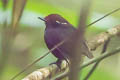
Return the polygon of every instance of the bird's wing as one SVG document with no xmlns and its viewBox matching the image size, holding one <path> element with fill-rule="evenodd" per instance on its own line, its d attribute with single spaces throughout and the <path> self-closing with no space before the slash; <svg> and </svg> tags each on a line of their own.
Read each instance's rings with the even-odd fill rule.
<svg viewBox="0 0 120 80">
<path fill-rule="evenodd" d="M 90 59 L 93 58 L 93 54 L 91 53 L 90 48 L 88 47 L 88 45 L 85 39 L 83 39 L 82 43 L 83 45 L 82 45 L 83 55 L 87 56 L 88 58 L 90 58 Z M 62 33 L 60 33 L 61 35 L 58 37 L 63 40 L 66 38 L 72 35 L 71 34 L 77 30 L 75 28 L 66 28 L 66 29 L 63 29 Z M 64 51 L 65 53 L 69 53 L 68 55 L 70 55 L 70 52 L 72 55 L 73 53 L 71 53 L 73 49 L 72 49 L 73 47 L 72 47 L 71 41 L 69 42 L 69 41 L 66 41 L 65 44 L 62 45 L 60 48 L 61 51 Z M 74 42 L 73 40 L 72 42 Z M 73 43 L 73 44 L 75 44 Z M 72 39 L 71 39 L 72 40 Z M 73 39 L 74 40 L 74 39 Z"/>
<path fill-rule="evenodd" d="M 67 36 L 65 32 L 65 30 L 61 30 L 63 31 L 61 33 L 60 29 L 48 29 L 45 34 L 45 41 L 49 49 L 51 49 L 56 45 L 62 41 L 67 37 L 64 36 Z M 65 53 L 66 51 L 65 47 L 62 51 L 61 48 L 61 46 L 57 48 L 53 51 L 53 54 L 57 57 L 61 59 L 61 56 L 63 60 L 64 58 L 67 62 L 69 61 L 67 61 L 68 57 L 67 53 Z M 68 33 L 67 32 L 67 34 L 68 34 Z"/>
</svg>

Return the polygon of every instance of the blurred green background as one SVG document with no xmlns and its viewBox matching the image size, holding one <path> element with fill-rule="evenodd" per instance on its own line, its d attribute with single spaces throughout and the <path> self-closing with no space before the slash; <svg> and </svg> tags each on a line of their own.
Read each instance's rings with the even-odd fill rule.
<svg viewBox="0 0 120 80">
<path fill-rule="evenodd" d="M 24 9 L 17 31 L 18 32 L 16 36 L 13 41 L 12 45 L 8 46 L 11 48 L 10 53 L 7 53 L 8 57 L 8 59 L 4 58 L 4 60 L 7 60 L 6 63 L 2 69 L 0 67 L 0 73 L 2 77 L 2 80 L 8 80 L 25 67 L 25 66 L 41 56 L 48 51 L 44 41 L 44 32 L 45 26 L 44 22 L 38 19 L 38 17 L 44 17 L 50 14 L 55 13 L 60 14 L 72 24 L 76 27 L 77 27 L 80 9 L 80 1 L 78 0 L 27 0 L 27 3 Z M 120 56 L 119 54 L 108 58 L 101 62 L 101 63 L 93 74 L 90 78 L 89 80 L 120 80 L 120 75 L 119 77 L 120 71 Z M 119 6 L 120 0 L 92 0 L 92 6 L 91 4 L 90 15 L 89 13 L 87 24 L 88 24 L 100 18 L 106 14 L 107 13 L 115 9 L 119 8 Z M 89 40 L 96 35 L 102 32 L 119 24 L 120 20 L 120 11 L 119 11 L 100 21 L 88 28 L 87 27 L 86 34 L 86 39 Z M 2 27 L 6 18 L 7 18 L 7 21 L 8 27 L 11 23 L 12 16 L 13 0 L 9 0 L 9 2 L 6 10 L 3 10 L 3 5 L 1 0 L 0 3 L 0 44 L 2 44 Z M 37 63 L 23 74 L 19 76 L 16 80 L 19 80 L 31 72 L 42 67 L 47 66 L 51 63 L 56 61 L 56 58 L 52 55 L 50 54 Z M 108 48 L 109 51 L 113 50 L 119 46 L 120 46 L 120 38 L 116 37 L 113 37 L 111 41 Z M 95 56 L 99 56 L 100 52 L 101 52 L 102 46 L 100 46 L 97 50 L 93 52 Z M 83 68 L 82 74 L 82 78 L 84 77 L 89 70 L 91 66 L 84 69 Z M 0 57 L 2 57 L 2 45 L 0 45 Z M 85 59 L 86 62 L 89 59 Z"/>
</svg>

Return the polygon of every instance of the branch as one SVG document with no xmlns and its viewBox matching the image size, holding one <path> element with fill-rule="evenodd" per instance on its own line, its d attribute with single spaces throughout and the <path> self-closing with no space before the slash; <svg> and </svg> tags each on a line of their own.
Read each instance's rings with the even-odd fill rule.
<svg viewBox="0 0 120 80">
<path fill-rule="evenodd" d="M 76 34 L 72 34 L 74 35 L 69 39 L 72 39 L 72 41 L 70 41 L 70 47 L 72 45 L 71 49 L 73 50 L 69 53 L 68 53 L 70 57 L 69 60 L 70 60 L 69 71 L 68 80 L 79 80 L 80 78 L 79 79 L 79 74 L 80 70 L 78 70 L 80 65 L 81 65 L 82 59 L 82 53 L 84 49 L 86 49 L 86 54 L 87 52 L 87 49 L 89 52 L 88 48 L 84 48 L 83 49 L 84 44 L 82 47 L 83 42 L 82 42 L 84 39 L 84 35 L 86 28 L 86 23 L 89 12 L 90 7 L 91 3 L 91 0 L 82 0 L 81 5 L 80 15 L 78 23 L 78 27 L 75 33 Z M 90 58 L 93 58 L 90 56 L 89 55 L 92 55 L 90 54 L 88 55 L 88 54 L 85 55 L 87 56 Z M 56 79 L 59 80 L 61 79 Z"/>
<path fill-rule="evenodd" d="M 102 44 L 104 44 L 104 42 L 105 42 L 109 39 L 115 36 L 120 34 L 120 25 L 118 25 L 114 27 L 110 29 L 109 29 L 105 32 L 102 33 L 98 35 L 92 39 L 90 40 L 92 41 L 88 41 L 88 44 L 91 50 L 95 50 L 96 48 Z M 23 79 L 21 80 L 34 80 L 32 79 L 36 80 L 40 80 L 47 79 L 45 78 L 56 76 L 54 75 L 52 76 L 51 74 L 55 73 L 53 74 L 58 74 L 60 72 L 58 67 L 54 64 L 47 67 L 43 68 L 42 68 L 36 71 L 35 71 Z M 117 49 L 112 52 L 109 52 L 98 57 L 93 59 L 86 63 L 81 66 L 81 69 L 99 60 L 102 60 L 107 57 L 111 56 L 120 51 L 120 48 Z M 64 72 L 67 68 L 67 64 L 65 63 L 61 66 L 63 67 L 64 65 L 64 68 L 62 70 L 64 69 Z M 66 71 L 63 76 L 64 76 L 69 72 Z"/>
<path fill-rule="evenodd" d="M 96 62 L 88 73 L 83 80 L 88 80 L 93 73 L 96 69 L 99 64 L 100 64 L 101 60 L 100 60 Z M 109 40 L 105 42 L 101 53 L 104 54 L 107 50 L 108 45 L 110 41 L 110 38 Z"/>
<path fill-rule="evenodd" d="M 107 41 L 114 36 L 119 35 L 120 33 L 120 25 L 118 25 L 114 27 L 110 29 L 109 29 L 105 32 L 102 33 L 98 35 L 92 39 L 91 38 L 89 42 L 88 43 L 89 48 L 90 46 L 91 51 L 96 50 L 96 48 L 102 44 L 103 44 Z"/>
<path fill-rule="evenodd" d="M 39 69 L 38 70 L 33 72 L 34 73 L 29 74 L 28 76 L 21 80 L 42 80 L 52 77 L 52 74 L 56 74 L 60 73 L 59 68 L 58 69 L 57 65 L 53 64 L 54 65 L 51 65 L 47 67 Z M 79 69 L 82 69 L 88 66 L 89 65 L 90 65 L 98 61 L 100 61 L 110 56 L 117 54 L 119 51 L 120 53 L 120 47 L 111 52 L 108 52 L 96 58 L 92 59 L 89 61 L 83 64 Z M 62 74 L 57 76 L 58 77 L 51 80 L 54 80 L 61 79 L 67 76 L 68 74 L 68 70 L 65 69 L 67 69 L 68 65 L 67 67 L 65 60 L 62 64 L 62 70 L 67 70 Z"/>
<path fill-rule="evenodd" d="M 57 74 L 64 71 L 68 68 L 67 62 L 64 60 L 63 62 L 62 60 L 61 66 L 62 66 L 60 71 L 58 67 L 56 64 L 49 65 L 48 67 L 46 67 L 42 68 L 37 70 L 33 72 L 23 79 L 21 80 L 46 80 L 47 78 L 51 78 L 51 77 L 56 75 L 57 72 Z"/>
<path fill-rule="evenodd" d="M 79 69 L 82 69 L 98 61 L 100 61 L 108 57 L 116 54 L 120 52 L 120 47 L 114 50 L 115 51 L 108 52 L 100 56 L 90 60 L 91 61 L 86 62 L 82 65 L 81 66 Z M 69 72 L 65 71 L 65 73 L 60 75 L 59 75 L 52 80 L 62 79 L 67 76 Z M 30 80 L 29 78 L 28 80 Z"/>
</svg>

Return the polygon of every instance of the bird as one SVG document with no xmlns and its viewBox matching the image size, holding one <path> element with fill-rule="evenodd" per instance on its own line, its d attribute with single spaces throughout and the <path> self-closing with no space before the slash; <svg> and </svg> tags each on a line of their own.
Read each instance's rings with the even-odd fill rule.
<svg viewBox="0 0 120 80">
<path fill-rule="evenodd" d="M 39 17 L 39 19 L 40 19 L 45 22 L 46 28 L 45 27 L 44 38 L 45 42 L 49 50 L 50 50 L 56 45 L 62 41 L 66 38 L 68 37 L 76 31 L 77 29 L 65 19 L 60 15 L 58 14 L 50 14 L 44 18 Z M 72 39 L 69 39 L 69 40 L 65 42 L 60 46 L 56 48 L 56 49 L 52 51 L 52 54 L 57 58 L 59 59 L 55 62 L 59 64 L 58 65 L 60 64 L 62 60 L 67 60 L 65 61 L 70 60 L 68 59 L 73 57 L 71 56 L 75 54 L 73 53 L 72 52 L 72 48 L 73 48 L 71 43 Z M 93 56 L 91 52 L 86 43 L 86 42 L 85 38 L 82 42 L 82 48 L 84 49 L 83 51 L 83 55 L 87 56 L 89 58 L 93 58 Z"/>
</svg>

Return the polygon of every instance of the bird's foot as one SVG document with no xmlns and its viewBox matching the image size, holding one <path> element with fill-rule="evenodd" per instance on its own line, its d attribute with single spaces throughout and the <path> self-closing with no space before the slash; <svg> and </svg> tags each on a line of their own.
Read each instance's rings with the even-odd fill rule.
<svg viewBox="0 0 120 80">
<path fill-rule="evenodd" d="M 56 64 L 60 71 L 61 71 L 61 66 L 62 60 L 60 60 L 58 59 L 57 61 L 49 64 L 49 65 Z"/>
</svg>

